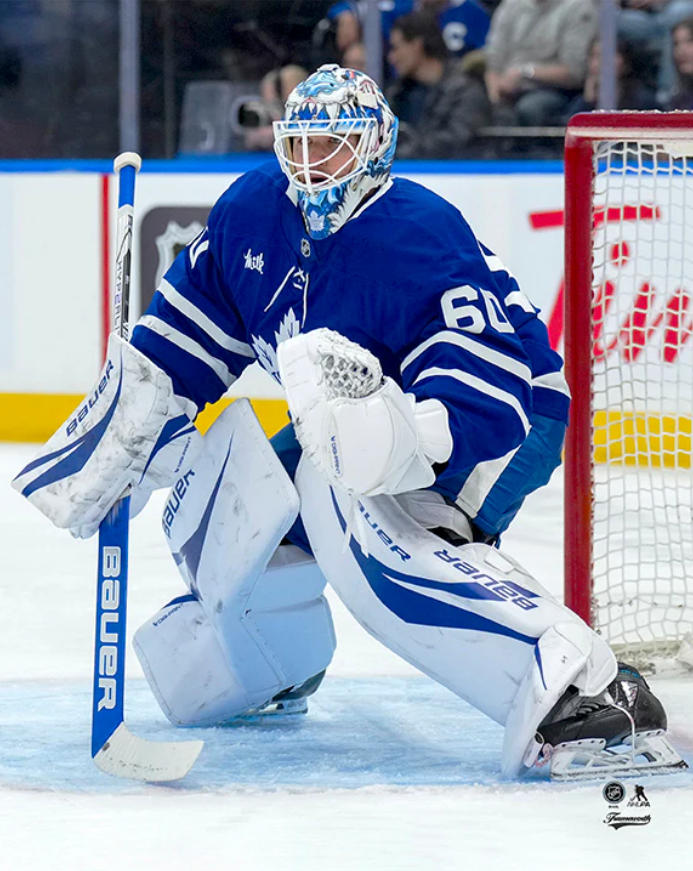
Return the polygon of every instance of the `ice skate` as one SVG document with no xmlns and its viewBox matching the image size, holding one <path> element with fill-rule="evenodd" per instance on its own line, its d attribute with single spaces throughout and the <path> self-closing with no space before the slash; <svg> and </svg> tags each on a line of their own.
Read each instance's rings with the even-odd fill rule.
<svg viewBox="0 0 693 871">
<path fill-rule="evenodd" d="M 296 686 L 291 687 L 279 693 L 263 705 L 249 709 L 234 718 L 234 722 L 238 720 L 252 720 L 269 717 L 275 718 L 308 713 L 308 697 L 318 689 L 325 675 L 325 670 Z"/>
<path fill-rule="evenodd" d="M 537 765 L 549 763 L 552 779 L 565 780 L 609 775 L 630 776 L 681 770 L 689 767 L 671 745 L 666 735 L 667 718 L 663 707 L 643 677 L 634 667 L 619 662 L 619 670 L 615 679 L 600 696 L 582 697 L 574 687 L 569 687 L 538 729 L 537 741 L 540 746 Z"/>
</svg>

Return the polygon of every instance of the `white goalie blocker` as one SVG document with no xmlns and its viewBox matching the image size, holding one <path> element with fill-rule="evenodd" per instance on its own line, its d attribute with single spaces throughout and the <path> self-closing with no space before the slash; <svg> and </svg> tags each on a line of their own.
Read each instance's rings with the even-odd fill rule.
<svg viewBox="0 0 693 871">
<path fill-rule="evenodd" d="M 167 604 L 135 633 L 134 646 L 148 682 L 164 713 L 175 725 L 204 726 L 224 723 L 242 714 L 258 711 L 279 695 L 310 680 L 328 667 L 336 645 L 329 607 L 322 594 L 326 580 L 312 559 L 293 546 L 278 546 L 298 515 L 298 495 L 260 426 L 248 401 L 242 398 L 225 410 L 204 437 L 204 450 L 192 470 L 176 483 L 164 508 L 163 525 L 174 558 L 190 592 Z"/>
<path fill-rule="evenodd" d="M 75 537 L 88 538 L 94 534 L 111 507 L 120 496 L 134 488 L 131 518 L 141 510 L 152 490 L 170 486 L 194 460 L 203 440 L 191 422 L 196 410 L 191 402 L 175 395 L 171 378 L 134 347 L 115 334 L 111 334 L 104 366 L 95 385 L 71 415 L 12 482 L 12 486 L 58 527 L 69 529 Z"/>
</svg>

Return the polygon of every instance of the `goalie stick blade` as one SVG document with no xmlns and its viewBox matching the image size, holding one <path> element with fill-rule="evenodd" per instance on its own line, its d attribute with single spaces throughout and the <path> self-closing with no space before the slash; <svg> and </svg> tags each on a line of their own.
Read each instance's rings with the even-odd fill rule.
<svg viewBox="0 0 693 871">
<path fill-rule="evenodd" d="M 189 772 L 197 759 L 203 746 L 203 742 L 198 740 L 182 742 L 153 742 L 134 736 L 127 728 L 125 723 L 121 723 L 109 739 L 93 757 L 95 763 L 101 771 L 115 776 L 149 782 L 168 782 L 181 779 Z"/>
</svg>

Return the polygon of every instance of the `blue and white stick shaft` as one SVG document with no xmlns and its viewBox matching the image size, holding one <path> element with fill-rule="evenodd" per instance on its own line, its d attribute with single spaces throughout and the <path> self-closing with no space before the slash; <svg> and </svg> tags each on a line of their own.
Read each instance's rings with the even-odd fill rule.
<svg viewBox="0 0 693 871">
<path fill-rule="evenodd" d="M 148 781 L 171 781 L 183 777 L 193 765 L 203 745 L 201 741 L 173 742 L 151 742 L 131 734 L 124 723 L 124 709 L 129 524 L 130 497 L 126 492 L 113 506 L 100 525 L 96 614 L 96 631 L 92 715 L 92 756 L 99 769 L 114 775 Z M 135 179 L 141 165 L 141 158 L 135 153 L 124 153 L 115 158 L 114 169 L 119 179 L 115 276 L 113 307 L 113 331 L 126 341 L 129 336 L 129 304 L 134 211 Z"/>
</svg>

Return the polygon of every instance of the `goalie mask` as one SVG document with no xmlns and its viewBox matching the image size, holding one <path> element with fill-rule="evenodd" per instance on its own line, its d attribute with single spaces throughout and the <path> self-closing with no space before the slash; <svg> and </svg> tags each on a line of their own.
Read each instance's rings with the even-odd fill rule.
<svg viewBox="0 0 693 871">
<path fill-rule="evenodd" d="M 388 180 L 396 145 L 398 122 L 377 84 L 362 72 L 325 64 L 293 90 L 287 101 L 283 120 L 274 122 L 275 150 L 281 166 L 295 192 L 310 236 L 315 239 L 322 239 L 335 232 L 349 220 L 366 196 Z"/>
</svg>

